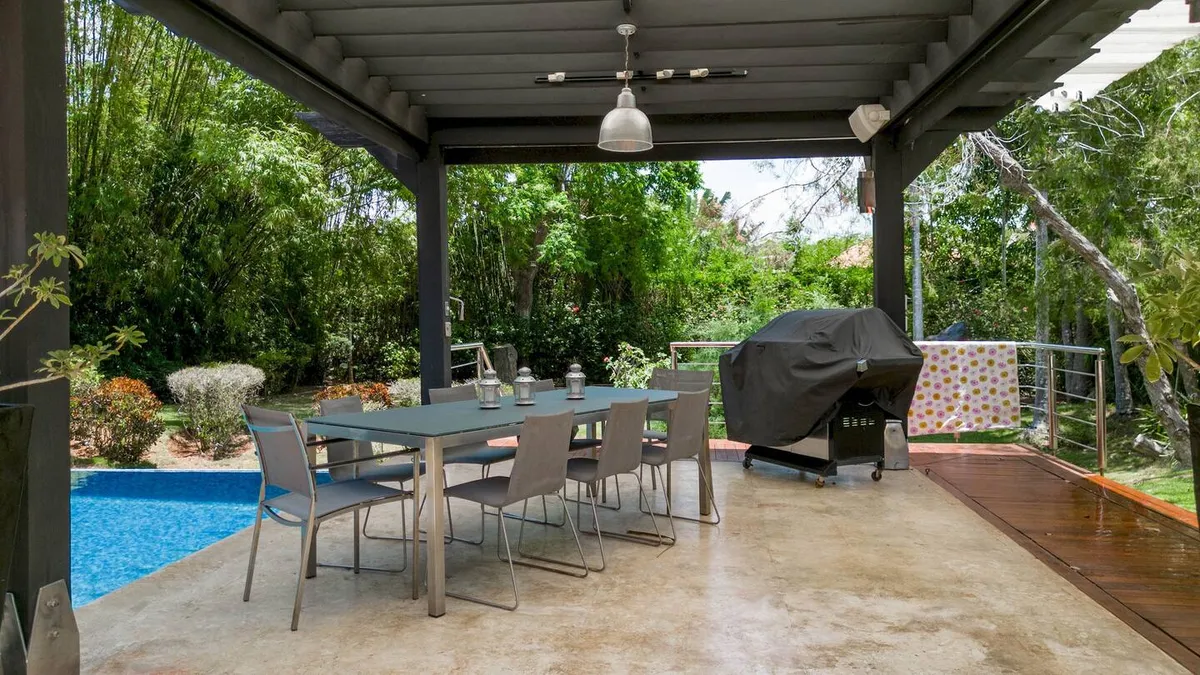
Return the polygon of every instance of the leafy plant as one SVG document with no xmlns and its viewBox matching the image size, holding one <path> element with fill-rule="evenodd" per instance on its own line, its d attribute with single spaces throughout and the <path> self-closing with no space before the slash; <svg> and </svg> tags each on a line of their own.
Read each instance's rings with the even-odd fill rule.
<svg viewBox="0 0 1200 675">
<path fill-rule="evenodd" d="M 393 401 L 387 385 L 382 383 L 372 382 L 374 383 L 355 383 L 331 385 L 319 390 L 314 396 L 314 409 L 320 401 L 347 397 L 356 395 L 362 398 L 364 410 L 368 411 L 385 409 L 392 407 Z"/>
<path fill-rule="evenodd" d="M 256 398 L 265 381 L 264 373 L 258 368 L 243 364 L 226 364 L 217 366 L 185 368 L 168 376 L 168 385 L 179 406 L 184 433 L 199 442 L 201 451 L 219 457 L 229 450 L 234 440 L 243 431 L 241 404 L 251 402 Z"/>
<path fill-rule="evenodd" d="M 79 268 L 83 268 L 86 261 L 80 248 L 68 243 L 65 236 L 47 232 L 34 234 L 36 243 L 26 251 L 33 263 L 14 264 L 3 278 L 3 286 L 0 290 L 0 299 L 12 304 L 12 308 L 0 307 L 0 342 L 5 338 L 40 305 L 45 304 L 57 309 L 71 304 L 64 281 L 53 276 L 45 276 L 35 280 L 38 271 L 46 264 L 56 268 L 73 261 Z M 2 391 L 76 375 L 119 353 L 126 346 L 138 346 L 144 342 L 144 333 L 132 327 L 120 327 L 107 336 L 108 341 L 50 351 L 42 361 L 43 367 L 38 371 L 46 377 L 7 384 L 0 387 Z"/>
<path fill-rule="evenodd" d="M 1189 347 L 1200 345 L 1200 261 L 1194 251 L 1173 248 L 1157 266 L 1139 260 L 1131 264 L 1136 274 L 1135 281 L 1141 294 L 1149 341 L 1136 334 L 1122 336 L 1119 341 L 1132 345 L 1122 353 L 1121 362 L 1129 364 L 1146 354 L 1146 377 L 1156 381 L 1163 373 L 1172 374 L 1178 361 L 1194 371 L 1200 371 L 1200 367 L 1187 351 Z"/>
<path fill-rule="evenodd" d="M 84 387 L 70 398 L 72 440 L 84 448 L 86 452 L 116 464 L 135 464 L 141 460 L 163 432 L 165 425 L 158 415 L 161 403 L 144 381 L 123 377 L 117 377 L 102 382 L 96 387 Z"/>
<path fill-rule="evenodd" d="M 610 376 L 613 385 L 618 387 L 643 388 L 647 386 L 654 368 L 659 367 L 669 367 L 669 359 L 663 354 L 659 353 L 654 358 L 648 357 L 642 349 L 633 346 L 626 342 L 621 342 L 618 347 L 618 353 L 616 357 L 605 357 L 605 364 Z"/>
</svg>

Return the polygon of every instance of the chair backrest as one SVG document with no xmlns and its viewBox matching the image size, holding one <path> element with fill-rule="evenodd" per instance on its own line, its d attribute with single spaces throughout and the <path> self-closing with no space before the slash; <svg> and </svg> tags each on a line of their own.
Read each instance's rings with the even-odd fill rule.
<svg viewBox="0 0 1200 675">
<path fill-rule="evenodd" d="M 477 396 L 475 384 L 439 388 L 431 388 L 429 392 L 430 403 L 435 404 L 475 400 Z"/>
<path fill-rule="evenodd" d="M 638 400 L 622 402 L 613 402 L 610 406 L 609 417 L 604 429 L 604 434 L 598 462 L 598 480 L 621 473 L 627 473 L 636 470 L 640 464 L 642 455 L 643 428 L 648 406 L 648 397 Z"/>
<path fill-rule="evenodd" d="M 667 457 L 671 461 L 697 455 L 701 450 L 708 421 L 709 395 L 708 391 L 695 391 L 693 392 L 680 392 L 677 397 L 668 424 Z"/>
<path fill-rule="evenodd" d="M 242 411 L 257 451 L 264 483 L 311 498 L 315 495 L 316 489 L 303 438 L 296 421 L 291 414 L 242 404 Z"/>
<path fill-rule="evenodd" d="M 566 481 L 566 469 L 574 411 L 567 410 L 560 413 L 540 416 L 529 415 L 525 419 L 508 486 L 507 503 L 511 504 L 526 499 L 552 493 L 563 487 Z"/>
<path fill-rule="evenodd" d="M 648 387 L 652 389 L 682 391 L 698 391 L 703 390 L 711 398 L 711 390 L 714 380 L 714 372 L 707 370 L 683 370 L 664 368 L 653 368 Z M 649 419 L 664 421 L 669 421 L 670 417 L 668 411 L 657 411 L 650 414 Z"/>
<path fill-rule="evenodd" d="M 533 392 L 538 393 L 549 391 L 553 391 L 555 388 L 555 383 L 553 379 L 536 380 L 533 385 Z"/>
<path fill-rule="evenodd" d="M 374 451 L 371 443 L 363 441 L 337 440 L 325 443 L 329 463 L 355 459 L 371 455 Z M 360 413 L 364 412 L 362 401 L 359 396 L 355 395 L 336 399 L 323 400 L 318 403 L 319 413 L 323 416 L 328 415 L 352 413 Z M 358 464 L 329 468 L 330 478 L 335 481 L 354 480 L 357 476 Z"/>
</svg>

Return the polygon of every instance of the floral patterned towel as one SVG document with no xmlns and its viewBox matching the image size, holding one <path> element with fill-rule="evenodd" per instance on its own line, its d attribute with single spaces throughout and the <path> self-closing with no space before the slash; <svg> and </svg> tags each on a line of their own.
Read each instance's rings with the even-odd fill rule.
<svg viewBox="0 0 1200 675">
<path fill-rule="evenodd" d="M 909 415 L 909 435 L 914 436 L 927 434 L 1017 427 L 1020 420 L 1016 344 L 1009 342 L 916 342 L 926 357 Z"/>
</svg>

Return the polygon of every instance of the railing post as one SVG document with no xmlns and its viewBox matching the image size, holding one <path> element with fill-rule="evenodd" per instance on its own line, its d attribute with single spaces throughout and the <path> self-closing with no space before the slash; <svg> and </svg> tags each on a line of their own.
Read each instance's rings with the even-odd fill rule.
<svg viewBox="0 0 1200 675">
<path fill-rule="evenodd" d="M 1049 434 L 1049 446 L 1051 450 L 1056 451 L 1058 446 L 1057 437 L 1057 431 L 1058 423 L 1056 411 L 1056 388 L 1055 357 L 1054 350 L 1046 349 L 1047 355 L 1046 402 L 1047 422 Z"/>
<path fill-rule="evenodd" d="M 1096 430 L 1096 444 L 1098 468 L 1100 474 L 1104 475 L 1106 468 L 1106 387 L 1104 367 L 1104 355 L 1103 350 L 1095 360 L 1095 374 Z"/>
<path fill-rule="evenodd" d="M 675 344 L 670 344 L 670 354 L 671 366 L 672 370 L 677 369 L 677 352 Z"/>
</svg>

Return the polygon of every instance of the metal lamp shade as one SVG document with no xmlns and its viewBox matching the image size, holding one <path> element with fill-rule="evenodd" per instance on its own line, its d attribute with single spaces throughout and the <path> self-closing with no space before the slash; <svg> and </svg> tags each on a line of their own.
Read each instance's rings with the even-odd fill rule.
<svg viewBox="0 0 1200 675">
<path fill-rule="evenodd" d="M 601 126 L 598 147 L 604 150 L 616 152 L 637 152 L 651 149 L 653 145 L 650 121 L 644 113 L 636 108 L 635 97 L 629 87 L 624 87 L 618 97 L 617 106 L 606 115 Z"/>
</svg>

